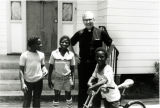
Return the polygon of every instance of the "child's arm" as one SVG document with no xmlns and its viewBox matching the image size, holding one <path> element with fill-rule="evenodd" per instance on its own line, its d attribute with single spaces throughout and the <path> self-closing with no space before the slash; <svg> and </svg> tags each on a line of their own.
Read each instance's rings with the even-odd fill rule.
<svg viewBox="0 0 160 108">
<path fill-rule="evenodd" d="M 19 75 L 21 84 L 21 88 L 24 93 L 26 93 L 28 88 L 27 87 L 24 81 L 24 66 L 20 66 Z"/>
<path fill-rule="evenodd" d="M 89 86 L 89 90 L 91 90 L 95 88 L 99 87 L 108 82 L 107 81 L 107 80 L 103 78 L 104 79 L 102 79 L 95 84 L 90 87 Z"/>
<path fill-rule="evenodd" d="M 70 66 L 71 71 L 71 75 L 74 76 L 75 70 L 75 66 Z"/>
<path fill-rule="evenodd" d="M 46 76 L 48 73 L 48 71 L 45 66 L 45 55 L 43 55 L 43 60 L 42 58 L 41 63 L 42 75 L 43 73 L 42 78 Z"/>
<path fill-rule="evenodd" d="M 89 88 L 90 87 L 93 85 L 92 81 L 96 78 L 92 76 L 91 76 L 87 84 L 88 84 Z"/>
<path fill-rule="evenodd" d="M 54 66 L 55 65 L 51 64 L 50 63 L 49 68 L 48 81 L 48 85 L 50 89 L 51 87 L 51 90 L 54 86 L 54 84 L 53 84 L 51 79 L 53 68 L 54 70 Z"/>
<path fill-rule="evenodd" d="M 75 85 L 75 74 L 74 76 L 75 70 L 75 66 L 73 65 L 74 66 L 70 66 L 71 72 L 71 76 L 73 81 L 73 85 Z"/>
</svg>

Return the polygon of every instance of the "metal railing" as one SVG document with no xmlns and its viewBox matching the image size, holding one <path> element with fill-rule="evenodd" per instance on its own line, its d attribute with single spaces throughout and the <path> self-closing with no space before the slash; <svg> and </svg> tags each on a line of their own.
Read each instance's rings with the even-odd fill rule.
<svg viewBox="0 0 160 108">
<path fill-rule="evenodd" d="M 107 47 L 107 49 L 109 57 L 107 60 L 108 63 L 113 69 L 114 74 L 115 82 L 118 82 L 116 81 L 117 73 L 117 63 L 119 52 L 117 48 L 113 45 L 109 46 L 111 47 Z"/>
</svg>

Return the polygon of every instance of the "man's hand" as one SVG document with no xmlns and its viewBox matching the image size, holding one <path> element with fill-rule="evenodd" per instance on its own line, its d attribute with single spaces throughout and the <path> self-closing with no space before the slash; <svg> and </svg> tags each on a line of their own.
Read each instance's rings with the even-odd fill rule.
<svg viewBox="0 0 160 108">
<path fill-rule="evenodd" d="M 21 90 L 25 93 L 26 93 L 28 89 L 26 85 L 27 84 L 22 84 L 21 86 Z"/>
</svg>

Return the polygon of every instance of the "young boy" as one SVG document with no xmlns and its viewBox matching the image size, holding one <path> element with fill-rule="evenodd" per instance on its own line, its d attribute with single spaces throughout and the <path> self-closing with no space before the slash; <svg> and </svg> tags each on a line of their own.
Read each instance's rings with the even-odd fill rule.
<svg viewBox="0 0 160 108">
<path fill-rule="evenodd" d="M 70 44 L 70 38 L 67 36 L 62 36 L 59 43 L 60 45 L 60 47 L 53 51 L 52 51 L 49 62 L 50 66 L 49 67 L 48 84 L 50 88 L 52 88 L 54 87 L 55 98 L 54 99 L 53 104 L 55 108 L 59 106 L 59 101 L 61 90 L 65 90 L 65 96 L 67 104 L 66 108 L 71 108 L 72 106 L 71 88 L 71 87 L 73 84 L 73 82 L 71 78 L 71 74 L 75 73 L 74 72 L 75 60 L 74 55 L 70 50 L 69 52 L 68 48 Z M 52 81 L 51 76 L 53 76 L 53 79 Z M 53 83 L 51 82 L 54 81 Z M 52 74 L 53 71 L 53 75 Z"/>
<path fill-rule="evenodd" d="M 43 53 L 39 51 L 41 46 L 42 46 L 40 38 L 36 37 L 33 37 L 28 40 L 28 42 L 29 50 L 28 50 L 21 54 L 20 59 L 20 74 L 21 88 L 24 93 L 24 97 L 23 108 L 29 108 L 31 103 L 32 97 L 33 99 L 33 108 L 40 108 L 40 98 L 42 90 L 43 84 L 43 78 L 48 72 L 44 65 L 45 65 L 45 58 L 44 53 Z M 33 96 L 32 94 L 33 92 Z"/>
<path fill-rule="evenodd" d="M 106 65 L 106 60 L 108 56 L 107 53 L 107 52 L 104 48 L 100 47 L 98 48 L 97 48 L 95 52 L 95 56 L 97 63 L 96 67 L 93 73 L 88 82 L 89 87 L 89 91 L 95 88 L 96 87 L 104 86 L 102 87 L 100 92 L 102 97 L 104 101 L 104 104 L 105 108 L 118 108 L 120 103 L 119 104 L 120 94 L 118 87 L 115 83 L 114 81 L 114 77 L 112 67 L 107 64 Z M 94 85 L 92 84 L 92 80 L 96 78 L 98 78 L 98 82 L 95 84 Z M 93 106 L 93 108 L 100 108 L 100 106 L 98 107 Z M 97 101 L 95 100 L 92 102 L 94 103 Z M 98 95 L 97 93 L 96 97 Z"/>
</svg>

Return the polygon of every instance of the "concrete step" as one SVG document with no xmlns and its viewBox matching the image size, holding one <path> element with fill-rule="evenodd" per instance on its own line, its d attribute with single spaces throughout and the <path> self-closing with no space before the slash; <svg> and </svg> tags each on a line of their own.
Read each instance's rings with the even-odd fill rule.
<svg viewBox="0 0 160 108">
<path fill-rule="evenodd" d="M 0 80 L 19 80 L 19 69 L 0 69 Z"/>
<path fill-rule="evenodd" d="M 23 94 L 20 87 L 19 72 L 19 56 L 12 56 L 0 55 L 0 100 L 4 100 L 5 99 L 7 100 L 12 98 L 13 100 L 17 98 L 21 98 L 21 99 L 23 98 Z M 45 96 L 48 100 L 49 97 L 53 97 L 49 99 L 53 99 L 54 91 L 49 88 L 48 86 L 47 75 L 44 79 L 43 86 L 42 97 L 44 98 Z M 75 87 L 73 91 L 72 89 L 72 95 L 77 95 L 78 91 L 77 93 L 78 87 L 78 78 L 77 80 L 78 74 L 76 70 L 75 75 L 75 79 L 76 79 L 75 83 Z M 48 59 L 46 59 L 46 64 L 47 70 L 49 66 Z M 64 91 L 62 91 L 61 95 L 64 96 Z"/>
<path fill-rule="evenodd" d="M 15 69 L 19 68 L 19 56 L 12 56 L 0 55 L 0 69 Z"/>
<path fill-rule="evenodd" d="M 21 80 L 0 80 L 0 91 L 20 91 L 21 90 L 20 81 Z M 50 90 L 50 88 L 48 86 L 48 80 L 44 79 L 43 84 L 43 90 Z M 75 82 L 75 89 L 78 90 L 78 79 L 76 79 Z"/>
<path fill-rule="evenodd" d="M 19 58 L 20 56 L 16 55 L 18 56 L 11 55 L 7 56 L 9 55 L 5 56 L 7 55 L 0 55 L 0 69 L 19 69 Z M 46 57 L 45 61 L 46 65 L 46 67 L 50 67 L 49 66 L 48 60 L 49 62 L 49 57 Z"/>
<path fill-rule="evenodd" d="M 19 69 L 0 69 L 0 80 L 19 80 Z M 75 79 L 79 78 L 78 77 L 78 74 L 76 70 L 75 75 Z M 47 78 L 48 77 L 44 78 L 47 79 Z"/>
<path fill-rule="evenodd" d="M 23 96 L 24 96 L 22 91 L 0 91 L 0 102 L 16 101 L 20 101 L 18 100 L 22 101 L 23 100 Z M 54 95 L 54 90 L 43 90 L 41 95 L 41 99 L 47 101 L 45 100 L 49 101 L 52 101 L 54 97 L 55 93 Z M 75 102 L 77 100 L 78 90 L 75 90 L 75 89 L 71 91 L 72 97 Z M 65 100 L 65 93 L 62 89 L 61 94 L 61 100 Z"/>
<path fill-rule="evenodd" d="M 16 62 L 19 62 L 19 59 L 20 55 L 0 55 L 0 62 L 14 62 L 12 61 Z"/>
<path fill-rule="evenodd" d="M 2 61 L 4 62 L 0 61 L 0 69 L 19 69 L 19 61 L 9 61 L 11 62 L 7 61 Z M 45 65 L 48 69 L 49 66 L 49 63 L 47 63 L 48 61 L 45 63 Z"/>
<path fill-rule="evenodd" d="M 23 92 L 21 91 L 0 91 L 0 97 L 5 96 L 23 96 Z M 42 93 L 43 96 L 53 96 L 54 94 L 54 90 L 52 89 L 48 90 L 43 90 Z M 78 94 L 78 90 L 74 90 L 76 89 L 72 90 L 71 94 L 72 92 L 72 95 L 77 95 Z M 63 89 L 61 92 L 61 95 L 65 95 L 65 93 Z"/>
<path fill-rule="evenodd" d="M 9 62 L 11 63 L 5 62 L 0 62 L 0 69 L 19 69 L 19 63 L 15 62 Z"/>
</svg>

